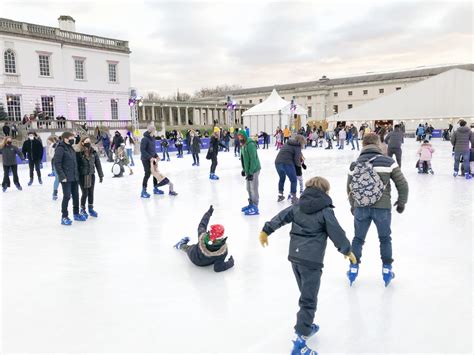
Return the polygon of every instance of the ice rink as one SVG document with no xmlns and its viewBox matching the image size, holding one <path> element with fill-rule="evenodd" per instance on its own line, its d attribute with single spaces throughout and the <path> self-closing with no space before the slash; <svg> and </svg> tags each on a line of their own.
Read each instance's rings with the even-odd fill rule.
<svg viewBox="0 0 474 355">
<path fill-rule="evenodd" d="M 49 163 L 43 170 L 44 185 L 27 186 L 27 166 L 19 168 L 23 192 L 10 189 L 0 197 L 2 236 L 2 353 L 290 353 L 298 303 L 298 291 L 287 255 L 289 227 L 284 227 L 269 238 L 269 248 L 263 249 L 258 242 L 258 235 L 264 223 L 290 203 L 277 203 L 277 174 L 273 164 L 276 150 L 259 150 L 262 169 L 260 180 L 260 216 L 243 216 L 239 210 L 248 202 L 239 160 L 232 153 L 219 153 L 218 181 L 208 180 L 210 162 L 205 160 L 205 152 L 201 153 L 201 167 L 192 167 L 190 154 L 178 160 L 172 152 L 171 161 L 160 163 L 160 168 L 174 183 L 178 196 L 153 196 L 149 199 L 139 198 L 143 168 L 137 155 L 134 175 L 113 180 L 110 163 L 103 162 L 105 177 L 103 184 L 96 184 L 95 207 L 100 217 L 66 227 L 60 225 L 60 201 L 51 201 L 53 178 L 47 177 Z M 472 353 L 473 287 L 472 208 L 474 181 L 452 177 L 451 144 L 434 140 L 433 176 L 417 174 L 415 167 L 417 144 L 410 138 L 403 148 L 403 170 L 410 187 L 408 204 L 403 214 L 393 213 L 392 223 L 395 279 L 387 289 L 382 280 L 378 241 L 374 225 L 369 232 L 358 279 L 351 289 L 345 274 L 349 263 L 328 243 L 316 318 L 321 331 L 307 343 L 321 354 L 343 354 Z M 224 224 L 235 267 L 223 273 L 214 273 L 212 268 L 199 268 L 191 264 L 185 254 L 171 247 L 184 235 L 196 242 L 199 219 L 211 204 L 216 208 L 210 223 Z M 317 175 L 329 178 L 336 215 L 351 241 L 353 234 L 353 221 L 346 195 L 346 180 L 349 163 L 359 155 L 347 146 L 344 151 L 307 148 L 304 152 L 308 167 L 304 174 L 305 179 Z M 392 191 L 392 204 L 397 194 Z"/>
</svg>

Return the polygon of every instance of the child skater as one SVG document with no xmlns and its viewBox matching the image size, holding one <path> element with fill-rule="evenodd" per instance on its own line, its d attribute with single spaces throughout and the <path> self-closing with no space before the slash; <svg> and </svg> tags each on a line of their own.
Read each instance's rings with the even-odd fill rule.
<svg viewBox="0 0 474 355">
<path fill-rule="evenodd" d="M 207 227 L 214 210 L 212 204 L 209 209 L 204 215 L 201 220 L 198 227 L 198 244 L 188 245 L 190 238 L 188 237 L 182 238 L 174 247 L 179 250 L 185 251 L 192 263 L 198 266 L 206 266 L 213 265 L 215 272 L 220 272 L 228 270 L 234 266 L 234 260 L 231 255 L 227 262 L 225 260 L 228 254 L 228 248 L 226 243 L 227 237 L 224 237 L 224 228 L 222 225 L 218 224 L 211 225 L 209 231 L 207 231 Z"/>
<path fill-rule="evenodd" d="M 424 172 L 424 164 L 426 163 L 429 175 L 430 174 L 434 174 L 434 171 L 432 170 L 431 161 L 433 152 L 434 154 L 434 149 L 428 140 L 424 140 L 424 142 L 423 142 L 418 150 L 417 154 L 420 156 L 419 160 L 418 173 L 421 173 L 420 174 Z"/>
<path fill-rule="evenodd" d="M 305 160 L 304 156 L 302 154 L 301 159 L 301 166 L 295 166 L 296 175 L 298 184 L 300 188 L 300 197 L 303 193 L 304 189 L 304 182 L 302 169 L 306 170 L 308 168 L 307 167 L 304 162 Z M 292 196 L 290 193 L 288 196 L 288 200 L 289 200 L 293 197 Z"/>
<path fill-rule="evenodd" d="M 174 196 L 176 196 L 178 193 L 174 191 L 174 186 L 172 182 L 158 170 L 158 162 L 161 160 L 158 155 L 156 158 L 152 158 L 151 161 L 152 162 L 151 171 L 152 174 L 156 179 L 158 183 L 156 186 L 156 190 L 157 190 L 159 195 L 164 193 L 163 191 L 158 189 L 158 187 L 169 185 L 169 195 Z"/>
<path fill-rule="evenodd" d="M 306 344 L 307 340 L 319 330 L 319 326 L 313 323 L 317 305 L 317 297 L 320 285 L 327 239 L 329 237 L 339 251 L 353 262 L 357 261 L 351 250 L 351 245 L 335 216 L 331 199 L 327 194 L 330 188 L 330 183 L 323 177 L 312 177 L 306 184 L 306 188 L 298 203 L 283 210 L 270 221 L 266 222 L 260 234 L 260 242 L 263 247 L 268 246 L 268 236 L 284 225 L 291 223 L 289 254 L 288 258 L 292 265 L 293 271 L 300 291 L 299 310 L 295 327 L 295 339 L 292 354 L 316 354 Z"/>
</svg>

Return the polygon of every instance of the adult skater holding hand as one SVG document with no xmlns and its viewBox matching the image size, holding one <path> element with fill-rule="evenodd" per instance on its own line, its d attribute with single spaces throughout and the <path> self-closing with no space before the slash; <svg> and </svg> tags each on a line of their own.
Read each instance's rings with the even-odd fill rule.
<svg viewBox="0 0 474 355">
<path fill-rule="evenodd" d="M 218 164 L 217 157 L 219 149 L 219 147 L 226 148 L 226 146 L 220 142 L 219 138 L 220 130 L 218 127 L 214 127 L 214 130 L 210 140 L 208 152 L 205 158 L 212 161 L 210 171 L 209 179 L 214 180 L 219 180 L 219 177 L 215 174 L 216 168 Z"/>
<path fill-rule="evenodd" d="M 158 157 L 156 150 L 156 127 L 152 124 L 148 126 L 147 131 L 143 134 L 143 138 L 140 145 L 141 156 L 141 160 L 143 165 L 145 174 L 143 179 L 141 197 L 144 198 L 150 198 L 150 194 L 147 193 L 147 187 L 148 181 L 151 175 L 151 159 Z M 163 194 L 164 192 L 158 189 L 158 183 L 155 177 L 153 177 L 154 194 Z"/>
<path fill-rule="evenodd" d="M 245 215 L 258 215 L 259 211 L 258 207 L 259 201 L 259 194 L 258 190 L 259 186 L 259 175 L 261 167 L 255 142 L 247 136 L 245 130 L 240 130 L 238 134 L 239 141 L 241 148 L 241 155 L 242 175 L 246 180 L 246 185 L 249 197 L 248 200 L 249 204 L 241 209 Z"/>
<path fill-rule="evenodd" d="M 317 305 L 317 296 L 319 291 L 327 240 L 328 236 L 339 251 L 353 262 L 357 261 L 351 251 L 351 245 L 335 216 L 331 199 L 328 195 L 330 184 L 324 177 L 314 177 L 306 182 L 306 188 L 298 204 L 286 208 L 264 225 L 263 229 L 260 234 L 260 242 L 263 247 L 268 246 L 268 236 L 284 225 L 291 223 L 289 254 L 288 259 L 292 264 L 293 271 L 300 291 L 299 305 L 300 309 L 297 315 L 297 321 L 295 327 L 295 336 L 292 354 L 315 354 L 305 342 L 319 330 L 319 326 L 313 323 Z"/>
</svg>

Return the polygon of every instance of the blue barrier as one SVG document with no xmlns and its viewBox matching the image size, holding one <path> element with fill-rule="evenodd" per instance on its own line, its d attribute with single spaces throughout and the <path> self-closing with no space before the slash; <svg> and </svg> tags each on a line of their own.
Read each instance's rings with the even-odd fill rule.
<svg viewBox="0 0 474 355">
<path fill-rule="evenodd" d="M 442 136 L 442 130 L 440 129 L 434 129 L 432 133 L 432 138 L 441 138 Z"/>
<path fill-rule="evenodd" d="M 201 150 L 202 149 L 207 149 L 209 148 L 210 138 L 201 138 L 202 146 Z M 169 147 L 168 151 L 171 152 L 177 151 L 177 148 L 176 148 L 173 140 L 169 139 L 168 138 Z M 156 140 L 156 144 L 155 142 L 157 152 L 161 152 L 162 151 L 161 146 L 161 140 Z M 183 139 L 183 151 L 187 151 L 187 144 L 186 140 Z M 263 138 L 258 138 L 259 145 L 263 145 Z M 233 138 L 230 142 L 229 147 L 233 146 Z"/>
</svg>

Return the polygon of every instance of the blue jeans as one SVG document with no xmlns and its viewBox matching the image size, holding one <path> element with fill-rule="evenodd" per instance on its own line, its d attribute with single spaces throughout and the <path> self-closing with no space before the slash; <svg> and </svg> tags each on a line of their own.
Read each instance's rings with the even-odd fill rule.
<svg viewBox="0 0 474 355">
<path fill-rule="evenodd" d="M 469 167 L 470 151 L 466 151 L 464 152 L 455 152 L 454 160 L 454 171 L 457 172 L 459 171 L 460 157 L 462 156 L 463 158 L 463 162 L 465 174 L 469 172 Z"/>
<path fill-rule="evenodd" d="M 128 157 L 131 165 L 132 166 L 136 165 L 134 163 L 132 149 L 127 148 L 126 151 Z"/>
<path fill-rule="evenodd" d="M 376 226 L 380 243 L 380 253 L 383 264 L 392 264 L 393 261 L 392 256 L 391 231 L 391 209 L 385 209 L 365 207 L 356 207 L 354 213 L 354 223 L 355 235 L 352 244 L 352 250 L 359 263 L 362 255 L 362 250 L 366 236 L 372 221 L 373 221 Z"/>
<path fill-rule="evenodd" d="M 278 185 L 279 193 L 283 194 L 286 175 L 289 179 L 291 183 L 290 188 L 290 193 L 292 194 L 296 194 L 297 186 L 297 179 L 295 166 L 296 165 L 292 164 L 276 163 L 278 164 L 275 164 L 279 177 L 279 181 Z"/>
<path fill-rule="evenodd" d="M 352 147 L 352 149 L 355 149 L 354 142 L 355 141 L 357 146 L 357 150 L 359 150 L 359 141 L 358 137 L 354 137 L 350 140 Z"/>
<path fill-rule="evenodd" d="M 55 174 L 55 179 L 53 185 L 53 191 L 56 191 L 57 193 L 59 186 L 60 182 L 59 181 L 58 175 L 55 170 L 54 165 L 52 165 L 52 170 Z"/>
</svg>

